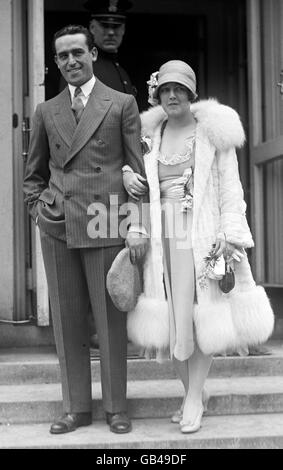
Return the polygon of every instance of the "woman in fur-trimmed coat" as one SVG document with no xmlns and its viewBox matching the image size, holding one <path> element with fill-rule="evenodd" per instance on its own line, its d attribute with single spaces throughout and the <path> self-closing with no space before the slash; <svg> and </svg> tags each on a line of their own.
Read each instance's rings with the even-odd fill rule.
<svg viewBox="0 0 283 470">
<path fill-rule="evenodd" d="M 185 395 L 181 409 L 173 416 L 173 421 L 181 421 L 181 432 L 193 432 L 199 429 L 203 411 L 202 392 L 211 363 L 213 354 L 265 342 L 273 331 L 273 313 L 264 289 L 255 285 L 245 250 L 254 245 L 245 214 L 246 206 L 240 181 L 235 147 L 241 147 L 245 140 L 243 128 L 238 115 L 234 110 L 212 99 L 194 103 L 196 85 L 194 71 L 182 61 L 170 61 L 161 67 L 152 97 L 162 103 L 141 115 L 143 137 L 149 147 L 144 159 L 150 197 L 150 214 L 151 230 L 150 245 L 144 265 L 144 290 L 134 311 L 128 314 L 128 335 L 133 342 L 147 349 L 164 350 L 169 345 L 170 353 L 185 389 Z M 208 256 L 214 243 L 216 257 L 224 253 L 234 265 L 236 286 L 229 294 L 223 294 L 216 279 L 206 278 L 203 287 L 204 258 Z M 124 185 L 131 196 L 136 197 L 142 193 L 140 177 L 130 172 L 124 172 Z M 187 235 L 184 241 L 184 227 Z"/>
</svg>

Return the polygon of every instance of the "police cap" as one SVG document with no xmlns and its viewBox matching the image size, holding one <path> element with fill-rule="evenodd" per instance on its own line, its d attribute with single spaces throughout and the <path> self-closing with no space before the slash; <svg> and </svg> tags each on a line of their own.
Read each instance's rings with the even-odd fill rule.
<svg viewBox="0 0 283 470">
<path fill-rule="evenodd" d="M 90 11 L 91 17 L 104 24 L 110 24 L 117 25 L 125 23 L 126 19 L 126 11 L 130 9 L 132 5 L 132 2 L 128 0 L 89 0 L 83 4 L 85 8 Z"/>
</svg>

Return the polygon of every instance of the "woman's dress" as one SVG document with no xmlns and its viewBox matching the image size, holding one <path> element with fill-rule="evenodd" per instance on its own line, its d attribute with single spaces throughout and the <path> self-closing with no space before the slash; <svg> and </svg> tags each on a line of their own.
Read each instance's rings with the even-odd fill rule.
<svg viewBox="0 0 283 470">
<path fill-rule="evenodd" d="M 159 154 L 158 165 L 162 210 L 162 238 L 164 253 L 164 279 L 170 315 L 170 356 L 174 355 L 180 361 L 187 360 L 194 351 L 193 326 L 193 308 L 195 293 L 195 280 L 193 254 L 191 236 L 193 210 L 192 206 L 193 200 L 193 179 L 195 139 L 193 135 L 187 142 L 185 155 L 174 155 L 169 158 Z M 185 187 L 187 195 L 186 202 L 184 201 Z"/>
</svg>

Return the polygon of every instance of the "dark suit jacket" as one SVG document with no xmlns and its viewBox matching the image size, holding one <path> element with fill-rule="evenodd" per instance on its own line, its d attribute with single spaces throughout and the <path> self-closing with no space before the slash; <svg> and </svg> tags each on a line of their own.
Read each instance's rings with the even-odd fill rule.
<svg viewBox="0 0 283 470">
<path fill-rule="evenodd" d="M 54 98 L 38 105 L 33 120 L 32 132 L 24 182 L 25 199 L 34 219 L 38 214 L 38 223 L 40 228 L 54 237 L 65 240 L 70 248 L 111 246 L 124 243 L 126 232 L 115 234 L 116 215 L 121 205 L 127 202 L 128 198 L 123 186 L 121 167 L 127 163 L 137 172 L 144 174 L 144 170 L 140 142 L 140 120 L 137 105 L 133 96 L 124 94 L 109 88 L 97 79 L 78 125 L 76 123 L 71 107 L 71 102 L 68 88 Z M 141 222 L 136 213 L 131 218 L 132 225 Z M 102 232 L 97 236 L 96 221 L 99 221 Z M 115 220 L 110 237 L 110 222 Z M 123 217 L 119 216 L 119 224 Z"/>
</svg>

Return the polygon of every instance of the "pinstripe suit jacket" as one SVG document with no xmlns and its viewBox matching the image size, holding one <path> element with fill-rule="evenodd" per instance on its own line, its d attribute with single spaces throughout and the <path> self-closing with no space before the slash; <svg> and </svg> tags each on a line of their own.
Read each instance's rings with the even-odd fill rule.
<svg viewBox="0 0 283 470">
<path fill-rule="evenodd" d="M 38 223 L 40 228 L 54 237 L 65 240 L 69 248 L 98 247 L 123 244 L 126 228 L 123 233 L 116 233 L 117 219 L 113 225 L 110 237 L 110 221 L 114 221 L 121 205 L 127 202 L 128 198 L 123 186 L 121 169 L 124 164 L 128 164 L 137 172 L 144 174 L 144 170 L 140 142 L 140 120 L 137 105 L 133 96 L 124 94 L 111 89 L 97 79 L 78 125 L 75 120 L 71 107 L 71 102 L 68 88 L 54 98 L 44 103 L 39 104 L 34 115 L 29 152 L 24 181 L 25 200 L 34 219 L 38 214 Z M 141 221 L 133 214 L 130 222 L 135 224 Z M 97 220 L 101 230 L 100 235 L 97 231 Z M 125 217 L 120 215 L 118 221 Z"/>
</svg>

